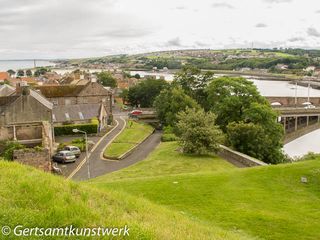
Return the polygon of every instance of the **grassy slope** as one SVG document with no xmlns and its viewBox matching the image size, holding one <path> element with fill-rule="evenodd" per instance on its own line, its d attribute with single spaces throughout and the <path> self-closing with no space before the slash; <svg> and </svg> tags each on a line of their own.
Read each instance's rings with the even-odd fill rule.
<svg viewBox="0 0 320 240">
<path fill-rule="evenodd" d="M 142 177 L 159 176 L 176 174 L 196 172 L 206 172 L 219 171 L 236 168 L 231 164 L 226 161 L 214 156 L 196 157 L 198 156 L 187 155 L 183 154 L 178 151 L 178 144 L 175 142 L 164 142 L 159 145 L 155 151 L 151 153 L 149 157 L 145 160 L 138 163 L 130 167 L 98 178 L 94 180 L 96 182 L 101 181 L 101 182 L 125 178 L 126 179 L 131 178 Z"/>
<path fill-rule="evenodd" d="M 132 148 L 137 145 L 142 141 L 149 135 L 152 133 L 153 129 L 150 125 L 134 122 L 136 121 L 128 121 L 126 127 L 122 133 L 107 147 L 104 153 L 104 157 L 116 158 L 119 157 L 126 152 Z"/>
<path fill-rule="evenodd" d="M 26 227 L 65 227 L 71 225 L 75 227 L 108 227 L 116 226 L 120 227 L 127 224 L 130 229 L 130 239 L 251 239 L 241 233 L 227 232 L 219 228 L 196 221 L 192 221 L 182 214 L 151 203 L 147 200 L 127 195 L 114 190 L 102 191 L 95 188 L 89 187 L 47 174 L 41 172 L 32 168 L 23 166 L 15 163 L 0 161 L 0 200 L 1 204 L 0 213 L 0 226 L 7 225 L 13 227 L 18 224 L 22 224 Z M 79 239 L 79 237 L 71 237 L 67 239 Z M 56 236 L 51 239 L 58 239 Z"/>
<path fill-rule="evenodd" d="M 197 170 L 193 166 L 189 170 L 191 174 L 185 173 L 186 169 L 182 167 L 183 163 L 176 168 L 167 168 L 166 163 L 161 164 L 161 155 L 170 158 L 165 162 L 176 161 L 172 149 L 162 147 L 146 161 L 108 177 L 108 175 L 94 180 L 93 183 L 103 189 L 119 189 L 137 196 L 146 198 L 158 204 L 167 206 L 175 210 L 182 211 L 192 219 L 196 219 L 210 224 L 217 225 L 230 230 L 239 229 L 251 235 L 266 239 L 305 239 L 320 239 L 320 160 L 308 161 L 293 164 L 244 169 L 228 169 L 228 171 L 204 172 L 203 169 L 210 170 L 208 166 Z M 156 177 L 138 178 L 147 170 L 150 165 L 151 172 L 155 173 Z M 310 183 L 304 184 L 300 182 L 300 176 L 307 176 Z M 164 176 L 160 176 L 161 170 L 155 167 L 163 168 Z M 196 159 L 189 159 L 191 166 Z M 130 178 L 120 180 L 126 176 Z M 167 175 L 174 172 L 176 175 Z M 178 171 L 184 173 L 177 175 Z"/>
</svg>

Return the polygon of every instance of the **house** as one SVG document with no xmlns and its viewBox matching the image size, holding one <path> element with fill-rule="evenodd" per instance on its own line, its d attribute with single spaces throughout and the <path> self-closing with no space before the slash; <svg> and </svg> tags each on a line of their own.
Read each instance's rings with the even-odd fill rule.
<svg viewBox="0 0 320 240">
<path fill-rule="evenodd" d="M 89 123 L 93 118 L 97 118 L 99 121 L 99 127 L 103 128 L 112 117 L 112 92 L 104 88 L 101 84 L 94 82 L 89 82 L 84 85 L 70 85 L 48 86 L 37 86 L 36 89 L 53 104 L 53 119 L 54 125 L 59 125 L 67 123 Z"/>
<path fill-rule="evenodd" d="M 25 86 L 18 84 L 14 92 L 6 96 L 0 96 L 0 140 L 14 140 L 27 145 L 36 145 L 40 144 L 51 151 L 53 145 L 52 114 L 53 104 L 38 93 L 30 89 L 29 86 Z"/>
<path fill-rule="evenodd" d="M 10 76 L 7 72 L 0 72 L 0 81 L 9 80 Z"/>
</svg>

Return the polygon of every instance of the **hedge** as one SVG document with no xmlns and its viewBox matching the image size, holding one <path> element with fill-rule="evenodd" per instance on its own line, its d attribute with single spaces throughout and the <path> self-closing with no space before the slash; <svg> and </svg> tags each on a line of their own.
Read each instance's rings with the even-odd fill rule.
<svg viewBox="0 0 320 240">
<path fill-rule="evenodd" d="M 79 130 L 87 132 L 87 134 L 92 134 L 97 133 L 98 129 L 98 124 L 94 123 L 89 123 L 91 124 L 74 124 L 59 126 L 55 126 L 54 128 L 55 136 L 68 135 L 72 135 L 78 134 L 80 133 L 75 133 L 71 130 L 75 129 L 79 129 Z"/>
</svg>

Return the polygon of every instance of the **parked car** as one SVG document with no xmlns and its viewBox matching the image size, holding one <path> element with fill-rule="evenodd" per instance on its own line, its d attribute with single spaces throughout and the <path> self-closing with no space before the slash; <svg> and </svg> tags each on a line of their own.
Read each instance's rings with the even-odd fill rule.
<svg viewBox="0 0 320 240">
<path fill-rule="evenodd" d="M 76 161 L 76 157 L 72 152 L 68 151 L 59 151 L 59 152 L 55 154 L 52 158 L 54 162 L 66 163 L 70 162 L 74 162 Z"/>
<path fill-rule="evenodd" d="M 130 112 L 129 115 L 130 116 L 137 116 L 142 114 L 143 112 L 140 110 L 134 110 Z"/>
<path fill-rule="evenodd" d="M 303 108 L 308 109 L 313 109 L 317 107 L 311 104 L 306 106 Z"/>
<path fill-rule="evenodd" d="M 78 147 L 74 146 L 67 146 L 63 148 L 65 149 L 64 150 L 72 152 L 77 158 L 81 155 L 81 151 Z"/>
</svg>

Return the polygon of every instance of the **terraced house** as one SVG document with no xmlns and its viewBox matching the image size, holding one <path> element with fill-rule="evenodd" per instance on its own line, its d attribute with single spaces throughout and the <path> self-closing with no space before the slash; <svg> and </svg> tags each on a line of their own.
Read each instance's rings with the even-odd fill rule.
<svg viewBox="0 0 320 240">
<path fill-rule="evenodd" d="M 53 113 L 52 117 L 55 125 L 59 125 L 69 123 L 85 123 L 90 122 L 93 118 L 97 118 L 99 121 L 99 128 L 103 128 L 112 116 L 112 93 L 100 84 L 95 82 L 89 82 L 84 85 L 71 85 L 45 86 L 37 86 L 36 89 L 53 104 Z"/>
</svg>

